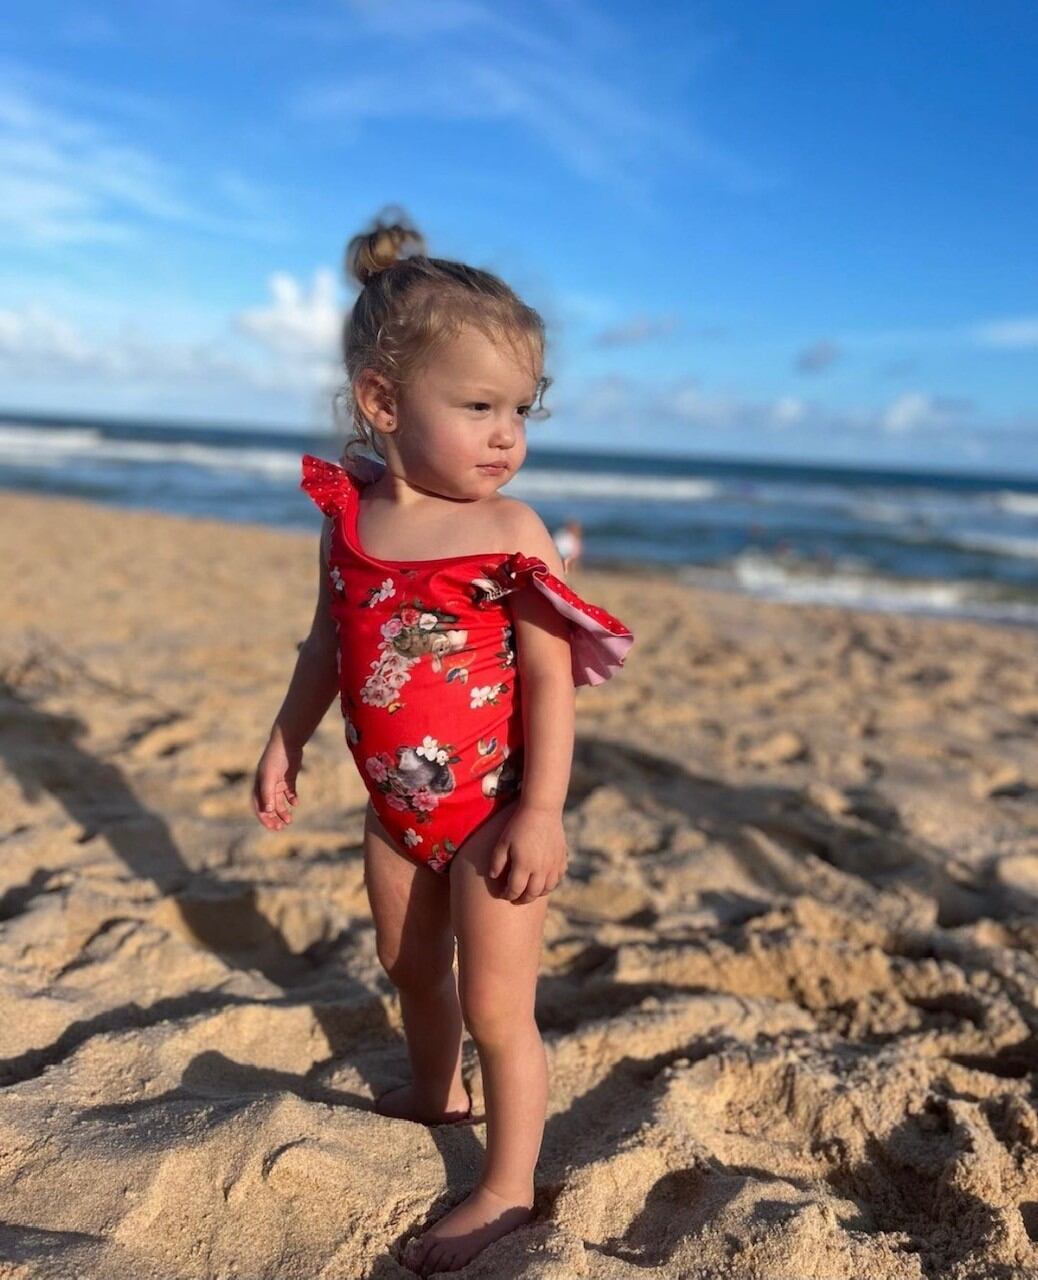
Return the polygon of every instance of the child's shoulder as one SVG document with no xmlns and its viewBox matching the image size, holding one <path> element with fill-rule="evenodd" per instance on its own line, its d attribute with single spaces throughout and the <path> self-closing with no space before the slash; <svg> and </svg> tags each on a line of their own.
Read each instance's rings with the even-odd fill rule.
<svg viewBox="0 0 1038 1280">
<path fill-rule="evenodd" d="M 562 565 L 553 538 L 538 513 L 526 503 L 510 496 L 498 495 L 492 501 L 493 515 L 500 544 L 529 557 L 535 557 L 544 561 L 553 574 L 562 577 Z"/>
</svg>

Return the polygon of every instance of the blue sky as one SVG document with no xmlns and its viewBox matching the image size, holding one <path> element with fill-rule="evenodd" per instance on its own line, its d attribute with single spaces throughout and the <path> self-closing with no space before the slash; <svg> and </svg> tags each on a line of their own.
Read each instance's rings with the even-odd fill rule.
<svg viewBox="0 0 1038 1280">
<path fill-rule="evenodd" d="M 909 2 L 572 3 L 567 0 L 411 0 L 280 4 L 137 0 L 137 4 L 6 4 L 0 26 L 0 404 L 12 408 L 306 426 L 327 422 L 340 309 L 353 299 L 340 274 L 344 243 L 386 203 L 400 203 L 425 231 L 432 253 L 499 271 L 547 319 L 550 420 L 530 426 L 532 443 L 721 455 L 916 463 L 1038 472 L 1038 8 L 1028 0 Z"/>
</svg>

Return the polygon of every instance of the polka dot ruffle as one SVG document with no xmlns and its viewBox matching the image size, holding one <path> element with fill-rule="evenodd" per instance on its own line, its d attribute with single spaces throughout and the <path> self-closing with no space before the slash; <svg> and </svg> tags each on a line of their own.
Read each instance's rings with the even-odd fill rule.
<svg viewBox="0 0 1038 1280">
<path fill-rule="evenodd" d="M 515 553 L 507 559 L 502 567 L 503 574 L 510 583 L 519 586 L 524 576 L 536 577 L 550 593 L 559 597 L 567 604 L 615 636 L 621 637 L 631 635 L 629 629 L 615 617 L 599 606 L 586 602 L 565 583 L 551 572 L 544 561 L 536 557 L 528 557 L 520 553 Z"/>
<path fill-rule="evenodd" d="M 302 458 L 302 477 L 300 486 L 312 499 L 325 515 L 336 516 L 344 511 L 353 482 L 349 474 L 343 467 L 313 455 L 305 454 Z"/>
</svg>

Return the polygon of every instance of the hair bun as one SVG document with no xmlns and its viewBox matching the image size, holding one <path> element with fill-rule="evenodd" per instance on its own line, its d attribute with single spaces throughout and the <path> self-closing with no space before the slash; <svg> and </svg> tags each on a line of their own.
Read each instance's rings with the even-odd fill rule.
<svg viewBox="0 0 1038 1280">
<path fill-rule="evenodd" d="M 349 241 L 345 254 L 345 271 L 363 287 L 374 276 L 403 258 L 427 252 L 424 237 L 410 222 L 406 212 L 398 206 L 387 206 L 376 216 L 370 230 L 358 233 Z M 413 246 L 409 252 L 404 252 L 409 245 Z"/>
</svg>

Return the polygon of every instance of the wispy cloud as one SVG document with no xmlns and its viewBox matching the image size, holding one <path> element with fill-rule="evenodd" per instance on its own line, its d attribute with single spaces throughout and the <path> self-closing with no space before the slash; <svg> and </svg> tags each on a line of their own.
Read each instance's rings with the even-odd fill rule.
<svg viewBox="0 0 1038 1280">
<path fill-rule="evenodd" d="M 902 434 L 943 428 L 962 416 L 971 414 L 975 408 L 973 401 L 965 398 L 932 395 L 918 391 L 911 391 L 897 397 L 881 414 L 879 424 L 882 430 L 890 434 Z"/>
<path fill-rule="evenodd" d="M 279 233 L 275 223 L 259 214 L 255 190 L 234 187 L 232 175 L 212 174 L 209 189 L 218 193 L 210 208 L 186 193 L 192 189 L 187 177 L 142 146 L 127 140 L 127 122 L 99 119 L 96 109 L 100 95 L 84 87 L 81 104 L 56 105 L 53 78 L 35 77 L 9 65 L 2 68 L 4 83 L 0 96 L 0 227 L 15 243 L 33 246 L 116 243 L 140 240 L 155 225 L 174 225 L 207 234 L 269 239 Z M 76 89 L 64 82 L 62 96 L 76 98 Z"/>
<path fill-rule="evenodd" d="M 647 422 L 670 429 L 691 428 L 715 430 L 722 438 L 727 431 L 748 427 L 769 430 L 800 420 L 808 410 L 804 402 L 787 397 L 776 399 L 753 399 L 734 392 L 711 392 L 704 389 L 696 377 L 681 377 L 662 387 L 633 377 L 612 374 L 592 379 L 560 400 L 558 414 L 577 423 L 599 426 L 615 423 L 619 428 L 638 427 Z"/>
<path fill-rule="evenodd" d="M 290 102 L 296 115 L 309 120 L 324 118 L 355 127 L 369 121 L 399 118 L 512 122 L 560 157 L 572 171 L 645 209 L 652 208 L 651 182 L 676 163 L 690 165 L 731 185 L 756 190 L 772 180 L 706 137 L 687 114 L 643 101 L 623 67 L 624 35 L 601 14 L 579 4 L 538 3 L 504 12 L 478 0 L 451 0 L 436 4 L 407 0 L 388 6 L 373 0 L 355 0 L 349 7 L 353 30 L 344 22 L 343 29 L 364 45 L 365 61 L 378 63 L 377 73 L 353 68 L 339 77 L 300 88 Z"/>
<path fill-rule="evenodd" d="M 988 321 L 974 327 L 971 331 L 971 335 L 975 341 L 984 346 L 1014 349 L 1038 349 L 1038 316 L 1027 316 L 1015 318 Z"/>
<path fill-rule="evenodd" d="M 771 407 L 772 418 L 778 425 L 783 426 L 794 424 L 803 420 L 807 411 L 807 407 L 804 401 L 797 397 L 789 396 L 784 396 L 775 401 Z"/>
<path fill-rule="evenodd" d="M 866 331 L 843 332 L 838 340 L 841 347 L 862 349 L 892 347 L 931 349 L 935 350 L 959 347 L 978 347 L 1027 350 L 1038 347 L 1038 314 L 985 320 L 962 326 L 948 327 L 937 326 L 913 329 L 877 329 Z"/>
<path fill-rule="evenodd" d="M 943 440 L 950 432 L 979 431 L 974 400 L 911 390 L 876 408 L 866 406 L 836 407 L 790 395 L 756 398 L 735 391 L 713 392 L 704 389 L 697 378 L 683 377 L 663 386 L 622 375 L 609 375 L 590 381 L 576 393 L 568 395 L 556 408 L 557 415 L 583 424 L 599 426 L 614 424 L 621 428 L 650 422 L 679 438 L 681 430 L 710 433 L 717 442 L 746 435 L 759 441 L 780 434 L 841 436 L 858 441 L 860 449 L 880 437 L 939 435 Z"/>
<path fill-rule="evenodd" d="M 142 332 L 122 330 L 105 334 L 88 333 L 73 321 L 39 305 L 0 311 L 0 369 L 9 379 L 46 379 L 49 386 L 65 386 L 71 391 L 83 386 L 144 387 L 151 389 L 174 386 L 186 380 L 208 380 L 212 385 L 264 392 L 313 392 L 334 386 L 339 374 L 334 360 L 326 353 L 323 361 L 312 352 L 308 359 L 292 358 L 286 351 L 281 358 L 252 359 L 248 354 L 234 350 L 231 340 L 169 341 Z"/>
</svg>

